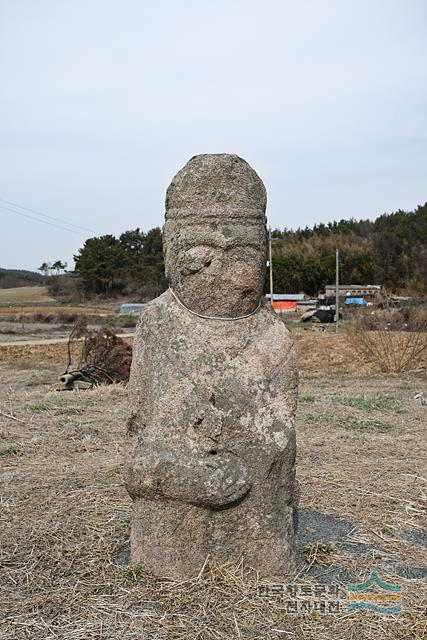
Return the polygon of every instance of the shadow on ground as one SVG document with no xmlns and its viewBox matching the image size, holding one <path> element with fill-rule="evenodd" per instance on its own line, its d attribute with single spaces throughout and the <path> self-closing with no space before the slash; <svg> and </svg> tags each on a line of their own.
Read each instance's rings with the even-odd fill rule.
<svg viewBox="0 0 427 640">
<path fill-rule="evenodd" d="M 354 556 L 372 555 L 376 552 L 380 553 L 373 545 L 352 541 L 350 537 L 357 537 L 360 533 L 352 522 L 319 512 L 305 509 L 297 509 L 294 513 L 294 527 L 299 557 L 298 563 L 300 570 L 321 584 L 346 583 L 353 582 L 355 578 L 354 574 L 334 564 L 321 565 L 314 563 L 310 565 L 305 558 L 305 553 L 308 546 L 320 542 L 329 544 Z M 378 570 L 385 569 L 400 577 L 411 580 L 425 579 L 427 575 L 427 567 L 407 566 L 397 559 L 378 564 Z M 115 563 L 122 566 L 128 565 L 130 561 L 130 546 L 128 540 L 114 558 Z M 413 529 L 405 531 L 405 537 L 412 540 L 416 543 L 425 544 L 426 532 Z M 416 548 L 413 554 L 416 555 Z"/>
</svg>

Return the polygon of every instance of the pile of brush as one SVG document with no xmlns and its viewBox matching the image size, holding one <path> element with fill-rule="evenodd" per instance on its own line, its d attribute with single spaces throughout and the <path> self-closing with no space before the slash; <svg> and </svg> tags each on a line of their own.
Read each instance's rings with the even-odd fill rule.
<svg viewBox="0 0 427 640">
<path fill-rule="evenodd" d="M 81 381 L 91 384 L 109 384 L 117 382 L 127 382 L 129 378 L 132 355 L 132 347 L 116 334 L 115 330 L 110 327 L 104 327 L 97 330 L 89 330 L 86 318 L 80 318 L 75 325 L 70 335 L 68 345 L 68 363 L 65 371 L 60 378 L 64 385 L 63 390 L 72 390 L 76 381 Z M 78 360 L 76 365 L 72 364 L 75 358 L 78 353 Z"/>
</svg>

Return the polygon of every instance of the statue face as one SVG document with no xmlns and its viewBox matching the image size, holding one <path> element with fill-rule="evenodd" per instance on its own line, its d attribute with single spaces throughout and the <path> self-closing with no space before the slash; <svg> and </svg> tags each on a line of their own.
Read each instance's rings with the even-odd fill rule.
<svg viewBox="0 0 427 640">
<path fill-rule="evenodd" d="M 201 314 L 230 317 L 250 313 L 257 305 L 262 294 L 265 272 L 266 234 L 264 225 L 260 223 L 249 224 L 245 221 L 220 222 L 213 224 L 205 224 L 179 225 L 178 221 L 167 221 L 164 228 L 166 256 L 166 275 L 175 292 L 188 307 Z"/>
</svg>

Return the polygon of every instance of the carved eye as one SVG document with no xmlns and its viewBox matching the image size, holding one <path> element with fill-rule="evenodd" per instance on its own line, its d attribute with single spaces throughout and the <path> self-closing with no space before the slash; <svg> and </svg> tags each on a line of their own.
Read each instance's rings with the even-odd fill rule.
<svg viewBox="0 0 427 640">
<path fill-rule="evenodd" d="M 182 261 L 183 267 L 182 269 L 183 273 L 195 273 L 201 270 L 201 269 L 209 267 L 212 262 L 212 258 L 211 253 L 193 255 L 190 253 L 185 255 Z"/>
</svg>

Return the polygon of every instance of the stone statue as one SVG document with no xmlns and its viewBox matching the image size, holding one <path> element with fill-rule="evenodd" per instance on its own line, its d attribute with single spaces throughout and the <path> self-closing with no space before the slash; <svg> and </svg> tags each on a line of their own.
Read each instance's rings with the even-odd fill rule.
<svg viewBox="0 0 427 640">
<path fill-rule="evenodd" d="M 266 191 L 261 179 L 243 159 L 231 154 L 194 156 L 175 177 L 167 190 L 164 235 L 166 274 L 171 288 L 146 306 L 136 332 L 130 384 L 130 414 L 128 422 L 128 449 L 125 469 L 126 485 L 133 502 L 131 534 L 131 562 L 154 574 L 179 579 L 197 575 L 208 556 L 216 562 L 242 559 L 266 576 L 284 575 L 294 568 L 295 552 L 292 520 L 295 470 L 295 439 L 294 420 L 297 398 L 297 368 L 291 335 L 262 297 L 266 260 Z"/>
</svg>

